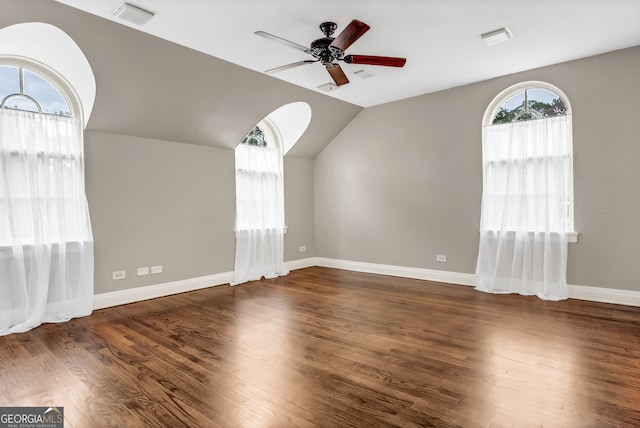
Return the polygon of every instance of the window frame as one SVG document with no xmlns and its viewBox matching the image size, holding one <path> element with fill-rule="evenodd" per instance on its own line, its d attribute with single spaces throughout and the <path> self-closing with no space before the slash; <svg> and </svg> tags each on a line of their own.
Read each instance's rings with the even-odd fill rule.
<svg viewBox="0 0 640 428">
<path fill-rule="evenodd" d="M 522 91 L 534 89 L 544 89 L 552 92 L 561 98 L 566 108 L 565 116 L 572 116 L 572 108 L 569 99 L 564 92 L 554 85 L 541 81 L 524 81 L 508 87 L 495 96 L 485 111 L 482 121 L 482 127 L 489 126 L 497 126 L 504 125 L 504 123 L 493 124 L 493 121 L 500 107 L 513 96 Z M 573 243 L 577 242 L 579 233 L 575 230 L 574 201 L 573 157 L 573 134 L 571 131 L 571 140 L 569 143 L 569 187 L 570 193 L 568 203 L 567 235 L 568 241 Z M 485 162 L 483 156 L 482 165 L 483 175 L 484 177 Z M 528 120 L 543 120 L 546 118 L 542 117 Z"/>
<path fill-rule="evenodd" d="M 83 180 L 85 179 L 84 142 L 84 121 L 82 105 L 78 94 L 72 85 L 59 73 L 52 68 L 40 62 L 30 58 L 13 55 L 0 55 L 0 66 L 7 66 L 16 67 L 20 69 L 27 70 L 37 75 L 55 88 L 63 98 L 69 109 L 71 115 L 60 115 L 61 118 L 70 118 L 75 119 L 78 127 L 78 135 L 81 140 L 79 157 L 70 159 L 76 162 Z M 59 116 L 55 114 L 37 111 L 0 107 L 0 109 L 7 110 L 21 111 L 44 116 Z M 53 158 L 63 160 L 63 154 L 52 152 L 47 153 Z M 55 199 L 65 200 L 67 195 L 56 195 Z M 0 239 L 0 250 L 8 246 Z M 33 101 L 38 106 L 42 103 L 34 97 Z M 82 237 L 76 241 L 67 241 L 70 242 L 83 242 Z M 37 158 L 43 158 L 44 154 L 37 154 Z M 54 242 L 53 245 L 58 245 L 58 242 Z M 20 95 L 23 96 L 33 98 L 27 95 Z"/>
<path fill-rule="evenodd" d="M 251 129 L 236 147 L 234 151 L 244 144 L 248 146 L 254 147 L 258 150 L 262 149 L 267 150 L 277 150 L 282 169 L 281 174 L 284 188 L 284 150 L 283 138 L 279 129 L 273 120 L 268 117 L 265 117 L 253 127 Z M 263 147 L 257 146 L 253 146 L 242 141 L 257 127 L 260 129 L 264 135 L 264 140 L 267 144 Z M 284 197 L 284 189 L 283 187 L 282 195 L 283 213 L 283 230 L 286 235 L 288 228 L 286 224 L 286 217 Z M 238 228 L 237 219 L 234 228 L 236 231 L 242 231 L 249 230 L 251 229 Z M 234 174 L 237 174 L 240 170 L 235 163 L 234 168 Z M 266 174 L 276 176 L 276 173 L 262 172 L 262 174 Z M 237 205 L 238 197 L 237 188 L 235 192 L 236 203 Z M 248 173 L 252 171 L 244 171 Z"/>
</svg>

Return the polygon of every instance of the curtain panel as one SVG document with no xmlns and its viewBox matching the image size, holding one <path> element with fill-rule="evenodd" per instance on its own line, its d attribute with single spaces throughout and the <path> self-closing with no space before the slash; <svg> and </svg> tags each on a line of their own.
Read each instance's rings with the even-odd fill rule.
<svg viewBox="0 0 640 428">
<path fill-rule="evenodd" d="M 235 151 L 236 167 L 236 245 L 234 277 L 233 285 L 263 278 L 271 278 L 288 274 L 283 262 L 284 244 L 284 200 L 282 155 L 279 148 L 260 147 L 241 143 Z"/>
<path fill-rule="evenodd" d="M 5 109 L 0 109 L 0 293 L 0 335 L 26 331 L 46 322 L 63 322 L 75 317 L 88 315 L 92 312 L 94 283 L 93 239 L 84 185 L 83 166 L 83 145 L 81 125 L 77 118 L 73 118 Z"/>
<path fill-rule="evenodd" d="M 495 293 L 517 293 L 525 295 L 536 295 L 542 299 L 559 300 L 567 298 L 566 272 L 567 258 L 567 232 L 571 178 L 571 115 L 562 116 L 497 125 L 485 126 L 483 130 L 483 187 L 479 251 L 476 269 L 477 290 Z"/>
</svg>

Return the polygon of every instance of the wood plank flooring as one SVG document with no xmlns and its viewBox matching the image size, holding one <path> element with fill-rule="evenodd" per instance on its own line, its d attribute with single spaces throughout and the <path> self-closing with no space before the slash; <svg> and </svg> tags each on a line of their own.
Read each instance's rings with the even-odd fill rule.
<svg viewBox="0 0 640 428">
<path fill-rule="evenodd" d="M 640 308 L 580 301 L 546 302 L 533 297 L 485 294 L 465 287 L 316 267 L 294 271 L 285 277 L 232 287 L 222 286 L 93 312 L 92 316 L 57 325 L 45 325 L 26 333 L 0 337 L 0 406 L 64 406 L 65 427 L 581 427 L 640 427 Z"/>
</svg>

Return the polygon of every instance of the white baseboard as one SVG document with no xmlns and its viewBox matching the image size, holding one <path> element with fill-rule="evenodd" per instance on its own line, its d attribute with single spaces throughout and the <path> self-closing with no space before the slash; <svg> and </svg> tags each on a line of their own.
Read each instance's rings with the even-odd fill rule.
<svg viewBox="0 0 640 428">
<path fill-rule="evenodd" d="M 369 263 L 317 257 L 309 258 L 284 262 L 288 270 L 294 270 L 316 266 L 340 269 L 368 273 L 401 277 L 468 286 L 475 286 L 475 275 L 473 274 Z M 230 283 L 233 279 L 233 271 L 201 277 L 99 294 L 94 296 L 94 310 L 136 302 Z M 568 285 L 569 297 L 575 299 L 640 307 L 640 292 L 636 291 L 574 285 Z"/>
<path fill-rule="evenodd" d="M 296 260 L 285 262 L 285 265 L 288 270 L 296 270 L 310 267 L 317 266 L 317 258 L 315 257 L 308 258 Z"/>
<path fill-rule="evenodd" d="M 233 280 L 234 272 L 226 272 L 206 276 L 134 288 L 94 295 L 93 309 L 96 310 L 166 296 L 231 283 Z M 295 270 L 318 265 L 314 257 L 310 258 L 291 261 L 284 263 L 288 270 Z"/>
<path fill-rule="evenodd" d="M 122 290 L 94 295 L 94 310 L 136 302 L 201 289 L 219 285 L 226 284 L 233 280 L 233 271 L 224 273 L 177 281 Z"/>
<path fill-rule="evenodd" d="M 341 260 L 325 258 L 316 258 L 316 263 L 318 266 L 370 273 L 402 277 L 462 285 L 475 286 L 475 275 L 471 274 L 408 267 L 407 267 Z"/>
<path fill-rule="evenodd" d="M 613 289 L 597 287 L 573 285 L 568 285 L 569 297 L 575 299 L 592 301 L 596 302 L 617 304 L 640 307 L 640 292 L 631 290 Z"/>
<path fill-rule="evenodd" d="M 468 286 L 476 286 L 475 274 L 462 273 L 396 266 L 323 258 L 317 257 L 315 263 L 319 266 L 362 272 L 410 278 Z M 568 285 L 569 298 L 605 303 L 609 303 L 640 307 L 640 292 L 636 291 L 575 285 Z"/>
</svg>

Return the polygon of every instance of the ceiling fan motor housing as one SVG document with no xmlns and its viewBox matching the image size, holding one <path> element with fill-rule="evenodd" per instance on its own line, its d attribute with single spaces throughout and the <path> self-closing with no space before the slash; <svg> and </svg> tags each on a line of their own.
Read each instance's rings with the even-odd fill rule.
<svg viewBox="0 0 640 428">
<path fill-rule="evenodd" d="M 344 54 L 343 51 L 332 46 L 330 46 L 335 39 L 335 38 L 331 36 L 337 28 L 337 24 L 333 22 L 323 22 L 319 27 L 325 35 L 325 37 L 313 41 L 310 46 L 312 55 L 320 60 L 325 66 L 332 63 L 334 61 L 342 58 Z"/>
<path fill-rule="evenodd" d="M 330 37 L 335 31 L 337 28 L 337 24 L 334 22 L 323 22 L 319 27 L 323 33 L 326 37 Z"/>
<path fill-rule="evenodd" d="M 344 54 L 341 50 L 335 48 L 330 46 L 334 39 L 333 37 L 325 37 L 313 41 L 310 46 L 311 50 L 311 54 L 315 57 L 319 59 L 323 62 L 330 62 L 336 59 L 341 59 Z"/>
</svg>

